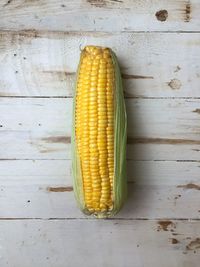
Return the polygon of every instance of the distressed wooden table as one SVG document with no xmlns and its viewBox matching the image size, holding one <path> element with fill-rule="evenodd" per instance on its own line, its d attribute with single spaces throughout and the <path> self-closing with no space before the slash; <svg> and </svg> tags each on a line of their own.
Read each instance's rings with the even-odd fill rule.
<svg viewBox="0 0 200 267">
<path fill-rule="evenodd" d="M 75 267 L 79 266 L 96 267 L 199 267 L 200 257 L 200 88 L 200 0 L 185 1 L 181 0 L 138 0 L 78 0 L 74 1 L 48 0 L 0 0 L 0 7 L 0 187 L 0 267 Z M 71 175 L 70 144 L 73 87 L 80 49 L 87 44 L 92 44 L 112 47 L 118 56 L 122 71 L 128 118 L 128 145 L 127 158 L 129 198 L 123 209 L 115 218 L 108 220 L 97 220 L 85 217 L 78 209 L 74 200 Z"/>
</svg>

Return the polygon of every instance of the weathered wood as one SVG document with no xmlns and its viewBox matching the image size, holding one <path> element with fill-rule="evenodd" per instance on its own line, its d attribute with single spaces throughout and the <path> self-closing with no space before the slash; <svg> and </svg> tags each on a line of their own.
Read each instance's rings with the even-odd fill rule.
<svg viewBox="0 0 200 267">
<path fill-rule="evenodd" d="M 200 116 L 197 111 L 200 105 L 200 100 L 171 99 L 127 99 L 126 103 L 127 107 L 128 121 L 128 159 L 155 159 L 159 160 L 164 159 L 170 160 L 175 159 L 191 160 L 195 159 L 199 160 L 200 146 L 200 138 L 199 134 L 200 128 Z M 70 149 L 71 124 L 72 112 L 72 98 L 66 98 L 55 99 L 49 98 L 34 98 L 30 99 L 24 98 L 0 98 L 0 108 L 1 120 L 0 135 L 1 139 L 0 154 L 1 159 L 69 159 L 71 154 Z"/>
<path fill-rule="evenodd" d="M 187 266 L 199 267 L 200 225 L 200 221 L 150 221 L 98 220 L 71 220 L 57 221 L 28 220 L 26 221 L 0 221 L 1 255 L 1 262 L 2 266 L 22 267 L 49 266 L 69 267 L 82 266 L 83 262 L 85 266 L 90 267 L 96 266 L 97 267 L 107 266 L 112 267 L 131 267 L 135 266 L 140 267 L 151 267 L 160 266 L 161 261 L 163 267 L 189 267 Z"/>
<path fill-rule="evenodd" d="M 125 97 L 200 97 L 199 89 L 200 67 L 200 48 L 199 43 L 200 37 L 200 33 L 183 34 L 167 33 L 163 34 L 151 33 L 121 33 L 117 34 L 107 33 L 61 33 L 43 34 L 31 31 L 17 33 L 9 32 L 1 32 L 0 37 L 0 54 L 1 60 L 0 67 L 1 71 L 0 82 L 0 96 L 72 96 L 74 81 L 80 53 L 79 48 L 89 44 L 102 45 L 112 47 L 117 54 L 122 69 L 124 85 Z"/>
<path fill-rule="evenodd" d="M 0 265 L 12 267 L 52 267 L 74 267 L 83 265 L 90 267 L 114 266 L 135 267 L 180 267 L 199 267 L 200 230 L 200 182 L 199 178 L 200 162 L 200 94 L 199 89 L 200 67 L 200 22 L 199 18 L 200 4 L 198 0 L 184 1 L 180 0 L 158 1 L 104 0 L 46 1 L 2 0 L 0 5 L 0 140 Z M 83 215 L 76 206 L 72 185 L 70 153 L 73 86 L 81 48 L 88 44 L 110 46 L 117 54 L 122 71 L 128 118 L 128 143 L 127 160 L 129 193 L 127 203 L 119 214 L 112 220 L 93 220 Z"/>
<path fill-rule="evenodd" d="M 42 185 L 44 186 L 50 184 L 55 187 L 61 185 L 70 186 L 72 185 L 71 170 L 71 160 L 0 160 L 0 168 L 1 186 L 12 186 L 10 185 L 18 186 L 19 184 L 28 185 Z M 140 185 L 172 185 L 177 186 L 186 183 L 194 183 L 198 184 L 199 174 L 200 162 L 196 161 L 192 162 L 182 161 L 139 161 L 127 160 L 128 177 L 128 181 Z"/>
<path fill-rule="evenodd" d="M 0 179 L 1 183 L 0 190 L 0 218 L 85 218 L 76 205 L 72 188 L 71 165 L 71 161 L 67 160 L 4 160 L 0 162 Z M 125 206 L 116 217 L 125 219 L 132 218 L 196 218 L 200 218 L 199 207 L 200 196 L 199 185 L 199 174 L 200 162 L 185 162 L 135 161 L 127 161 L 128 173 L 128 180 L 129 196 Z"/>
<path fill-rule="evenodd" d="M 13 29 L 17 30 L 26 29 L 48 30 L 59 31 L 81 31 L 85 30 L 92 31 L 140 31 L 192 31 L 199 30 L 199 17 L 200 5 L 198 0 L 188 0 L 184 1 L 180 0 L 167 0 L 154 1 L 143 0 L 139 1 L 125 0 L 121 1 L 109 0 L 85 0 L 67 1 L 43 0 L 43 1 L 3 0 L 0 7 L 0 29 Z"/>
</svg>

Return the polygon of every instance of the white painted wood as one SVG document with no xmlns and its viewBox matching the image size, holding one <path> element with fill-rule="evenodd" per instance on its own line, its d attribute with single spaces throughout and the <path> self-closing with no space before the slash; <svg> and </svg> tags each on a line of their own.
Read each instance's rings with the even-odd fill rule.
<svg viewBox="0 0 200 267">
<path fill-rule="evenodd" d="M 71 165 L 71 161 L 67 160 L 2 160 L 0 164 L 0 218 L 86 218 L 77 208 L 72 189 Z M 199 190 L 200 186 L 199 177 L 200 162 L 184 162 L 136 161 L 127 161 L 128 175 L 128 182 L 129 194 L 127 202 L 125 206 L 116 218 L 194 218 L 200 218 L 199 205 L 200 197 Z"/>
<path fill-rule="evenodd" d="M 199 159 L 200 141 L 199 130 L 200 132 L 200 116 L 198 111 L 200 106 L 200 99 L 182 99 L 127 99 L 128 129 L 128 159 L 155 159 L 159 160 L 163 159 L 172 160 L 184 159 L 186 160 Z M 65 98 L 55 99 L 49 98 L 34 98 L 30 99 L 24 98 L 0 98 L 0 108 L 1 120 L 0 135 L 1 139 L 0 154 L 1 159 L 69 159 L 71 154 L 70 149 L 71 121 L 72 115 L 72 98 Z"/>
<path fill-rule="evenodd" d="M 1 266 L 18 267 L 33 267 L 37 266 L 50 267 L 70 267 L 83 266 L 94 267 L 92 266 L 100 267 L 104 266 L 109 267 L 134 267 L 151 267 L 160 266 L 161 262 L 163 267 L 186 267 L 190 266 L 199 267 L 199 235 L 200 223 L 197 221 L 169 221 L 168 231 L 158 230 L 160 226 L 158 221 L 148 221 L 98 220 L 70 220 L 58 221 L 29 220 L 27 221 L 0 221 L 0 228 L 1 250 Z M 170 230 L 175 231 L 178 235 L 174 236 Z M 177 244 L 172 244 L 175 240 L 177 240 Z"/>
<path fill-rule="evenodd" d="M 199 160 L 200 156 L 199 155 L 199 149 L 200 151 L 199 145 L 178 144 L 155 144 L 156 143 L 148 144 L 140 144 L 128 145 L 127 148 L 127 159 L 142 160 L 193 160 Z"/>
<path fill-rule="evenodd" d="M 92 31 L 174 31 L 184 31 L 199 30 L 199 15 L 200 5 L 198 0 L 183 1 L 181 0 L 169 0 L 167 1 L 163 0 L 159 1 L 155 0 L 151 1 L 145 0 L 136 1 L 126 0 L 121 1 L 109 0 L 87 0 L 63 1 L 61 0 L 57 1 L 53 0 L 33 1 L 14 0 L 14 1 L 2 0 L 0 8 L 0 21 L 1 29 L 13 29 L 17 30 L 24 29 L 50 30 L 57 31 L 81 31 L 85 30 Z M 163 17 L 164 17 L 165 21 L 158 20 L 155 14 L 161 10 L 166 10 Z M 168 16 L 164 16 L 167 11 Z"/>
<path fill-rule="evenodd" d="M 199 178 L 200 162 L 200 94 L 199 89 L 200 67 L 200 47 L 199 18 L 200 4 L 198 0 L 154 1 L 108 0 L 43 1 L 1 0 L 0 8 L 0 140 L 0 267 L 20 267 L 58 267 L 97 266 L 152 267 L 178 267 L 199 266 L 199 256 L 200 182 Z M 128 117 L 128 147 L 127 151 L 128 183 L 128 200 L 121 212 L 112 220 L 92 220 L 82 214 L 76 205 L 72 187 L 70 152 L 70 142 L 73 86 L 80 53 L 79 48 L 88 44 L 109 46 L 117 53 L 122 70 Z M 165 10 L 158 15 L 162 19 L 168 13 L 167 21 L 160 22 L 155 15 L 159 10 Z"/>
<path fill-rule="evenodd" d="M 1 32 L 0 45 L 0 57 L 1 61 L 0 66 L 1 73 L 0 80 L 0 96 L 72 96 L 75 76 L 80 54 L 79 47 L 83 47 L 88 44 L 93 44 L 107 46 L 111 47 L 116 52 L 121 66 L 124 79 L 124 90 L 127 97 L 200 97 L 199 87 L 200 69 L 200 48 L 199 43 L 200 37 L 199 33 L 184 34 L 170 33 L 159 34 L 155 33 L 89 33 L 46 33 L 40 34 L 33 31 L 16 33 L 10 32 Z"/>
<path fill-rule="evenodd" d="M 71 160 L 0 160 L 0 172 L 1 186 L 17 186 L 21 184 L 26 185 L 34 185 L 42 186 L 48 185 L 57 186 L 61 185 L 68 186 L 72 186 L 71 169 Z M 127 160 L 128 180 L 129 182 L 133 182 L 138 185 L 154 185 L 175 186 L 186 183 L 194 183 L 198 184 L 199 180 L 199 174 L 200 162 L 196 161 L 192 162 L 184 161 L 139 161 Z"/>
</svg>

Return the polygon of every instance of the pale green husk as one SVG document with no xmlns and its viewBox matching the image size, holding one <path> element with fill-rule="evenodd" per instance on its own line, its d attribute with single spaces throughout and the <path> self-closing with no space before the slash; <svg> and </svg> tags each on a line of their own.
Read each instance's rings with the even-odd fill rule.
<svg viewBox="0 0 200 267">
<path fill-rule="evenodd" d="M 127 129 L 127 120 L 125 104 L 123 92 L 122 80 L 120 71 L 116 56 L 112 50 L 110 49 L 115 70 L 115 91 L 114 104 L 115 108 L 114 129 L 114 173 L 113 190 L 114 198 L 113 209 L 108 212 L 103 212 L 93 213 L 94 217 L 101 218 L 111 217 L 119 211 L 123 204 L 126 199 L 127 193 L 127 188 L 126 165 L 126 151 Z M 76 91 L 77 85 L 75 85 L 75 90 L 73 106 L 73 111 L 72 134 L 72 163 L 73 185 L 74 191 L 77 202 L 80 209 L 86 214 L 90 214 L 85 207 L 83 186 L 81 168 L 80 164 L 80 160 L 77 149 L 75 134 L 75 120 L 76 98 Z M 77 75 L 77 79 L 78 79 L 80 63 L 79 65 Z"/>
</svg>

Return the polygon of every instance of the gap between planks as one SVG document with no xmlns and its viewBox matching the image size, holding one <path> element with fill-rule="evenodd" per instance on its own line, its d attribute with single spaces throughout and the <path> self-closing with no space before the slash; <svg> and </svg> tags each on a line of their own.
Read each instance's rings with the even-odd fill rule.
<svg viewBox="0 0 200 267">
<path fill-rule="evenodd" d="M 112 35 L 124 33 L 131 34 L 157 33 L 160 34 L 180 34 L 178 33 L 186 34 L 197 33 L 199 35 L 200 31 L 194 31 L 190 30 L 186 31 L 182 30 L 174 31 L 162 31 L 158 30 L 148 31 L 132 31 L 134 30 L 127 31 L 129 30 L 123 31 L 114 31 L 110 32 L 106 31 L 48 31 L 31 29 L 19 30 L 4 30 L 0 29 L 0 34 L 19 35 L 21 35 L 25 37 L 32 37 L 37 38 L 49 36 L 57 36 L 74 35 L 83 36 L 81 35 L 86 34 L 92 36 L 96 36 L 107 35 L 111 36 Z"/>
<path fill-rule="evenodd" d="M 169 217 L 153 218 L 145 218 L 147 217 L 139 218 L 133 218 L 113 217 L 115 218 L 111 218 L 101 219 L 101 220 L 108 221 L 131 221 L 183 221 L 192 222 L 196 222 L 200 221 L 200 218 L 191 218 L 193 219 L 187 218 L 173 218 Z M 92 221 L 98 221 L 99 219 L 94 218 L 90 217 L 90 218 L 85 217 L 85 218 L 78 217 L 70 218 L 72 217 L 66 218 L 68 217 L 58 218 L 55 217 L 51 218 L 45 218 L 39 217 L 25 218 L 15 217 L 17 218 L 10 217 L 6 217 L 4 218 L 0 218 L 0 221 L 22 221 L 26 220 L 39 221 L 66 221 L 71 220 Z"/>
<path fill-rule="evenodd" d="M 27 158 L 23 159 L 22 157 L 22 159 L 18 158 L 9 158 L 1 159 L 0 157 L 0 161 L 71 161 L 71 159 L 65 159 L 67 158 L 60 159 L 62 158 L 57 159 L 53 158 L 52 159 L 46 158 L 48 159 L 41 158 L 43 159 L 37 158 L 39 159 L 31 158 Z M 126 159 L 126 161 L 139 162 L 199 162 L 200 164 L 200 160 L 158 160 L 160 159 L 152 160 L 145 160 L 147 159 L 142 160 Z"/>
<path fill-rule="evenodd" d="M 36 98 L 37 99 L 69 99 L 73 99 L 73 96 L 23 96 L 7 95 L 9 96 L 4 95 L 0 96 L 0 98 L 16 98 L 20 99 L 21 98 L 32 99 Z M 200 97 L 153 97 L 137 96 L 126 96 L 123 98 L 128 99 L 162 99 L 181 99 L 179 100 L 184 99 L 189 99 L 193 100 L 191 99 L 197 100 L 195 99 L 200 99 Z"/>
</svg>

